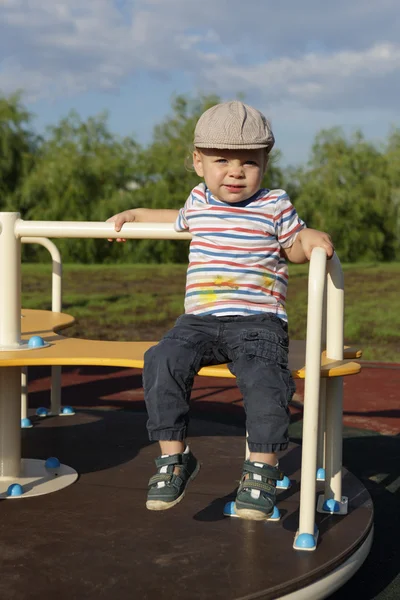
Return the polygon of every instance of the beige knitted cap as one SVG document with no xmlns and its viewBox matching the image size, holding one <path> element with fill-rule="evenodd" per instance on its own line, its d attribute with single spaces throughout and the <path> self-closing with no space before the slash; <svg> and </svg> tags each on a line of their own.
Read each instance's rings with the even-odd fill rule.
<svg viewBox="0 0 400 600">
<path fill-rule="evenodd" d="M 269 153 L 275 141 L 269 122 L 261 112 L 239 101 L 231 101 L 213 106 L 202 114 L 197 123 L 194 135 L 194 145 L 199 148 L 232 149 L 251 149 L 266 148 Z"/>
</svg>

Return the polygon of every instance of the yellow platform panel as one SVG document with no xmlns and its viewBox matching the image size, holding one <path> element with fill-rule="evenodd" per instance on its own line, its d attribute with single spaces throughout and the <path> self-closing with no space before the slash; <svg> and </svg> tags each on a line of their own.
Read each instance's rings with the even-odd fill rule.
<svg viewBox="0 0 400 600">
<path fill-rule="evenodd" d="M 75 322 L 74 318 L 67 314 L 36 310 L 22 310 L 21 327 L 23 340 L 27 340 L 34 335 L 40 335 L 49 345 L 48 347 L 29 350 L 7 351 L 0 351 L 0 367 L 21 366 L 52 366 L 75 365 L 100 366 L 115 366 L 133 368 L 143 368 L 143 356 L 146 350 L 157 343 L 156 341 L 140 342 L 131 342 L 88 340 L 61 336 L 57 332 L 69 326 Z M 359 364 L 350 360 L 361 356 L 361 352 L 355 348 L 345 347 L 344 354 L 346 360 L 338 361 L 328 359 L 323 351 L 321 359 L 321 376 L 327 377 L 348 375 L 358 373 L 361 368 Z M 289 366 L 295 378 L 305 378 L 305 342 L 294 340 L 290 342 Z M 233 377 L 226 365 L 207 366 L 200 370 L 199 375 L 218 377 Z"/>
<path fill-rule="evenodd" d="M 23 339 L 28 339 L 34 335 L 39 335 L 44 338 L 46 336 L 47 338 L 55 332 L 60 331 L 67 328 L 75 323 L 75 318 L 68 314 L 55 312 L 44 310 L 35 310 L 23 309 L 21 312 L 21 331 Z"/>
</svg>

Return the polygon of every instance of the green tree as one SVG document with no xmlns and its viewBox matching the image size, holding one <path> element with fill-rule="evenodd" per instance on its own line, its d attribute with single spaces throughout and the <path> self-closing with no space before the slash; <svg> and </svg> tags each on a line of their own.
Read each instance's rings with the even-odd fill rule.
<svg viewBox="0 0 400 600">
<path fill-rule="evenodd" d="M 26 177 L 14 200 L 24 219 L 56 220 L 100 221 L 121 210 L 128 203 L 132 203 L 132 192 L 127 188 L 135 175 L 138 146 L 133 139 L 126 137 L 121 139 L 110 133 L 107 123 L 107 115 L 103 114 L 83 121 L 76 112 L 72 112 L 57 125 L 48 129 L 48 134 L 38 151 L 34 167 Z M 93 240 L 60 240 L 58 243 L 65 261 L 100 262 L 110 257 L 111 246 L 106 242 Z M 42 257 L 43 251 L 34 247 L 27 247 L 26 254 L 32 258 L 38 254 Z"/>
<path fill-rule="evenodd" d="M 204 110 L 219 102 L 219 98 L 212 96 L 201 97 L 197 100 L 191 100 L 183 96 L 179 96 L 172 100 L 172 113 L 161 123 L 154 128 L 152 143 L 146 148 L 142 149 L 137 158 L 137 181 L 139 186 L 134 195 L 134 203 L 125 207 L 131 208 L 144 206 L 154 208 L 170 208 L 179 209 L 184 203 L 190 191 L 200 181 L 191 165 L 191 154 L 193 150 L 193 134 L 196 122 Z M 140 242 L 135 242 L 134 252 L 135 260 L 139 262 L 185 262 L 187 258 L 187 245 L 183 242 L 175 242 L 160 240 L 144 240 Z M 125 245 L 125 257 L 130 247 Z"/>
<path fill-rule="evenodd" d="M 21 94 L 17 93 L 8 97 L 0 96 L 0 207 L 4 210 L 8 204 L 9 200 L 21 184 L 23 179 L 29 172 L 33 165 L 36 151 L 40 140 L 30 129 L 32 116 L 23 106 L 21 102 Z"/>
<path fill-rule="evenodd" d="M 394 246 L 394 258 L 400 258 L 400 129 L 394 128 L 389 136 L 385 151 L 385 156 L 387 161 L 388 175 L 393 213 L 392 212 L 393 218 L 393 234 L 395 239 Z"/>
<path fill-rule="evenodd" d="M 329 232 L 332 236 L 338 253 L 342 261 L 372 260 L 394 260 L 398 251 L 398 241 L 395 225 L 398 214 L 398 207 L 393 199 L 393 186 L 389 175 L 388 160 L 385 152 L 365 140 L 361 132 L 356 132 L 349 141 L 338 127 L 327 131 L 322 131 L 317 135 L 308 167 L 298 171 L 298 193 L 295 201 L 297 209 L 310 226 Z"/>
<path fill-rule="evenodd" d="M 180 95 L 173 99 L 170 113 L 154 130 L 152 142 L 146 147 L 140 147 L 132 137 L 119 137 L 110 132 L 106 113 L 83 120 L 73 111 L 57 125 L 49 128 L 44 140 L 31 131 L 31 114 L 22 106 L 20 94 L 8 97 L 0 97 L 0 205 L 3 210 L 19 210 L 25 219 L 50 220 L 104 220 L 117 212 L 133 207 L 180 208 L 199 179 L 192 168 L 193 132 L 199 116 L 208 108 L 221 100 L 215 96 L 202 96 L 196 99 Z M 330 232 L 342 261 L 372 260 L 394 260 L 400 257 L 400 129 L 393 129 L 386 143 L 379 148 L 366 140 L 359 131 L 348 139 L 339 127 L 318 133 L 308 165 L 283 170 L 279 167 L 280 153 L 274 149 L 263 184 L 266 188 L 286 188 L 299 212 L 309 226 Z M 125 244 L 110 244 L 104 240 L 59 240 L 64 261 L 96 262 L 187 262 L 187 243 L 147 240 L 129 242 Z M 24 255 L 31 259 L 44 259 L 45 251 L 35 246 L 24 246 Z"/>
</svg>

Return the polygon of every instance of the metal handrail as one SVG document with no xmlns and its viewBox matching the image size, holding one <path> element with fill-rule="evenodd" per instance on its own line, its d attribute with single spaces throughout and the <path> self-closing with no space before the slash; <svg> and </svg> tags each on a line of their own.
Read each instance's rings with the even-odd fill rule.
<svg viewBox="0 0 400 600">
<path fill-rule="evenodd" d="M 299 534 L 315 536 L 315 484 L 318 440 L 318 418 L 320 406 L 320 376 L 322 340 L 325 336 L 321 326 L 324 321 L 324 289 L 326 285 L 327 306 L 326 311 L 326 354 L 333 360 L 341 360 L 343 356 L 343 274 L 336 254 L 327 264 L 325 250 L 316 247 L 312 253 L 310 264 L 306 351 L 306 371 L 303 428 L 303 448 L 301 485 Z M 7 280 L 7 286 L 0 286 L 0 345 L 9 349 L 19 349 L 21 333 L 20 314 L 21 308 L 19 282 L 20 278 L 20 237 L 32 237 L 36 239 L 46 236 L 60 238 L 95 238 L 158 239 L 191 239 L 190 233 L 175 232 L 172 224 L 160 223 L 134 223 L 124 224 L 123 232 L 116 232 L 113 223 L 95 222 L 37 222 L 21 220 L 18 213 L 0 213 L 0 271 Z M 326 383 L 327 413 L 332 424 L 326 424 L 327 442 L 325 496 L 341 502 L 341 444 L 342 377 L 334 377 Z M 20 449 L 15 433 L 8 435 L 6 448 L 8 459 L 4 473 L 20 472 Z M 0 424 L 0 434 L 8 432 L 7 423 Z M 8 406 L 12 395 L 10 391 L 9 399 L 0 398 L 0 403 Z"/>
<path fill-rule="evenodd" d="M 35 243 L 44 246 L 50 253 L 52 260 L 52 312 L 61 312 L 62 308 L 62 261 L 60 252 L 56 245 L 52 241 L 47 238 L 39 237 L 22 237 L 21 242 L 25 244 L 31 244 Z M 59 414 L 61 409 L 61 372 L 62 368 L 54 365 L 51 369 L 51 414 Z M 28 405 L 27 367 L 23 367 L 21 374 L 21 421 L 27 419 Z"/>
</svg>

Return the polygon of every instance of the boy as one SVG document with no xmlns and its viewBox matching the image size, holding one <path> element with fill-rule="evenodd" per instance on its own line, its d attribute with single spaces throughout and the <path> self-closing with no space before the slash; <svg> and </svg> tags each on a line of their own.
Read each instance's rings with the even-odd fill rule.
<svg viewBox="0 0 400 600">
<path fill-rule="evenodd" d="M 150 479 L 146 507 L 151 510 L 170 509 L 183 498 L 188 482 L 198 474 L 199 463 L 185 442 L 187 432 L 189 400 L 194 377 L 201 366 L 227 362 L 243 395 L 248 435 L 249 459 L 245 461 L 235 503 L 236 514 L 242 518 L 264 520 L 272 514 L 275 503 L 276 481 L 284 477 L 278 468 L 277 452 L 288 447 L 289 403 L 295 389 L 288 365 L 288 341 L 285 302 L 287 283 L 286 259 L 298 263 L 309 261 L 313 247 L 322 246 L 330 258 L 334 252 L 333 245 L 328 234 L 306 228 L 284 191 L 260 189 L 274 140 L 269 122 L 259 111 L 238 101 L 215 105 L 200 117 L 195 130 L 193 160 L 194 170 L 205 181 L 193 189 L 183 208 L 177 210 L 132 209 L 113 216 L 108 220 L 115 223 L 115 230 L 120 231 L 123 223 L 135 221 L 174 222 L 178 231 L 189 229 L 192 234 L 186 285 L 185 312 L 157 345 L 146 352 L 143 376 L 145 399 L 149 417 L 147 425 L 150 439 L 159 441 L 162 455 L 156 459 L 157 473 Z"/>
</svg>

